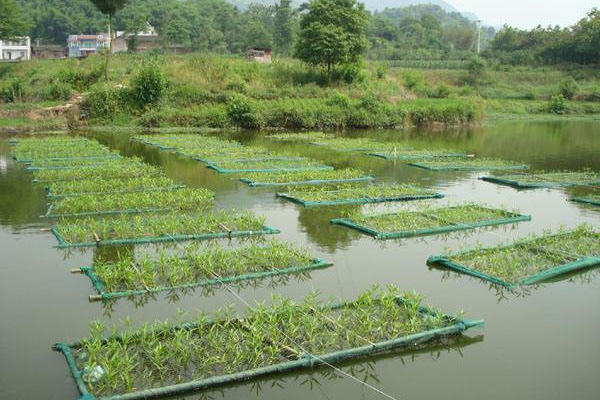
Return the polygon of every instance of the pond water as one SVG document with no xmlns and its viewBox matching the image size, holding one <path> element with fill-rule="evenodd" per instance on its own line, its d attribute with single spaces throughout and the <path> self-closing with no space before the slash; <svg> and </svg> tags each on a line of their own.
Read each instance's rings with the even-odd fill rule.
<svg viewBox="0 0 600 400">
<path fill-rule="evenodd" d="M 278 238 L 308 247 L 315 256 L 335 262 L 333 267 L 311 273 L 310 279 L 240 288 L 239 295 L 250 302 L 268 300 L 272 292 L 299 299 L 314 289 L 321 292 L 323 298 L 351 299 L 374 284 L 393 285 L 425 294 L 427 302 L 449 313 L 465 310 L 467 318 L 486 319 L 486 328 L 470 331 L 450 348 L 438 347 L 416 352 L 404 351 L 342 365 L 345 371 L 398 399 L 412 400 L 441 398 L 482 399 L 528 398 L 559 399 L 595 399 L 599 398 L 600 269 L 593 269 L 516 293 L 505 292 L 480 280 L 426 267 L 426 259 L 449 248 L 457 250 L 481 243 L 487 245 L 561 226 L 572 227 L 584 222 L 600 228 L 600 208 L 566 201 L 572 190 L 536 190 L 520 191 L 476 179 L 486 173 L 460 172 L 431 172 L 355 153 L 342 153 L 306 145 L 264 141 L 261 134 L 238 133 L 232 137 L 278 149 L 289 149 L 339 167 L 358 167 L 385 182 L 410 182 L 438 189 L 447 196 L 430 204 L 480 202 L 493 206 L 507 206 L 532 215 L 532 221 L 510 226 L 438 236 L 380 242 L 350 230 L 329 224 L 329 220 L 357 206 L 306 209 L 276 198 L 272 189 L 252 189 L 205 168 L 202 164 L 129 141 L 129 135 L 106 132 L 89 134 L 127 156 L 142 156 L 147 162 L 164 167 L 171 178 L 192 187 L 206 187 L 216 191 L 218 208 L 248 209 L 267 217 L 267 224 L 282 231 Z M 110 310 L 97 303 L 87 303 L 91 287 L 86 277 L 68 273 L 71 269 L 91 264 L 95 250 L 68 254 L 52 247 L 56 242 L 39 216 L 47 210 L 43 188 L 30 183 L 31 175 L 10 160 L 7 134 L 0 137 L 0 399 L 74 399 L 79 396 L 62 355 L 50 350 L 53 342 L 74 342 L 86 336 L 89 322 L 98 318 L 112 325 L 129 315 L 134 326 L 154 319 L 176 318 L 178 312 L 210 311 L 232 303 L 243 310 L 236 298 L 223 289 L 208 293 L 197 291 L 177 299 L 161 296 L 138 305 L 127 299 L 118 300 Z M 352 136 L 372 136 L 387 140 L 405 140 L 408 146 L 465 150 L 480 156 L 491 156 L 530 163 L 534 170 L 600 170 L 600 122 L 569 122 L 549 123 L 504 123 L 466 130 L 406 132 L 396 131 L 347 133 Z M 372 399 L 385 397 L 355 381 L 323 369 L 276 376 L 191 395 L 186 398 L 269 399 Z M 405 208 L 404 204 L 364 207 L 379 211 Z"/>
</svg>

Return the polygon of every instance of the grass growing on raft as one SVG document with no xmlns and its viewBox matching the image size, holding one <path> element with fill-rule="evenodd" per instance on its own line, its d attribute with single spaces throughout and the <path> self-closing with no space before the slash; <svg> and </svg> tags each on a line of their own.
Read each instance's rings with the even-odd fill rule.
<svg viewBox="0 0 600 400">
<path fill-rule="evenodd" d="M 177 154 L 194 158 L 198 161 L 209 162 L 213 162 L 226 161 L 240 159 L 246 159 L 266 157 L 274 157 L 276 154 L 263 147 L 248 147 L 213 148 L 189 148 L 181 149 Z"/>
<path fill-rule="evenodd" d="M 443 158 L 445 159 L 425 160 L 418 162 L 412 162 L 408 165 L 435 171 L 453 171 L 451 170 L 464 171 L 492 170 L 513 169 L 528 169 L 529 165 L 524 164 L 511 161 L 494 158 L 469 158 L 463 159 L 455 158 L 451 159 Z"/>
<path fill-rule="evenodd" d="M 326 356 L 338 351 L 354 349 L 399 338 L 408 338 L 415 334 L 448 328 L 446 335 L 455 334 L 475 325 L 466 323 L 457 317 L 448 316 L 433 308 L 421 306 L 423 297 L 416 293 L 404 293 L 400 298 L 398 289 L 390 287 L 387 291 L 373 289 L 362 294 L 353 302 L 325 306 L 319 303 L 316 294 L 308 295 L 302 303 L 274 296 L 270 306 L 259 305 L 249 308 L 244 319 L 235 319 L 230 308 L 217 311 L 213 321 L 205 313 L 184 324 L 172 325 L 165 321 L 144 325 L 139 331 L 133 331 L 126 325 L 117 336 L 103 337 L 106 329 L 100 322 L 91 323 L 89 338 L 70 347 L 74 357 L 74 368 L 80 371 L 85 389 L 95 397 L 106 397 L 186 382 L 203 380 L 302 359 L 308 354 Z M 99 379 L 94 379 L 93 371 L 105 371 Z M 398 342 L 395 347 L 415 344 Z M 298 363 L 296 369 L 311 364 Z M 374 345 L 369 351 L 376 353 L 377 349 Z M 434 341 L 434 336 L 427 341 Z"/>
<path fill-rule="evenodd" d="M 56 225 L 56 230 L 65 242 L 70 244 L 77 243 L 96 243 L 96 235 L 101 241 L 112 240 L 121 240 L 156 237 L 165 237 L 181 235 L 197 235 L 209 233 L 244 231 L 259 231 L 264 229 L 265 217 L 260 217 L 249 211 L 238 213 L 222 210 L 212 214 L 193 216 L 177 214 L 153 215 L 137 215 L 112 219 L 99 219 L 87 218 L 71 222 L 67 221 L 61 221 Z"/>
<path fill-rule="evenodd" d="M 582 225 L 571 231 L 560 230 L 556 233 L 547 231 L 540 235 L 532 235 L 527 238 L 518 240 L 511 244 L 487 248 L 478 247 L 472 250 L 460 253 L 430 258 L 429 262 L 440 265 L 510 287 L 525 284 L 533 284 L 554 276 L 600 264 L 600 233 L 594 231 L 590 225 Z"/>
<path fill-rule="evenodd" d="M 364 178 L 369 178 L 363 171 L 355 169 L 341 169 L 343 170 L 323 171 L 303 171 L 267 173 L 252 173 L 244 174 L 241 181 L 248 182 L 268 184 L 273 184 L 300 183 L 318 181 L 338 180 Z"/>
<path fill-rule="evenodd" d="M 306 141 L 326 139 L 333 139 L 336 137 L 331 134 L 326 134 L 322 132 L 305 132 L 301 133 L 284 133 L 268 135 L 266 138 L 279 141 Z"/>
<path fill-rule="evenodd" d="M 502 209 L 493 209 L 474 204 L 468 204 L 459 206 L 435 208 L 426 208 L 416 211 L 402 211 L 393 213 L 365 215 L 359 212 L 352 212 L 347 218 L 330 221 L 331 223 L 350 227 L 383 239 L 414 236 L 422 234 L 432 234 L 449 231 L 475 228 L 479 226 L 486 226 L 505 223 L 511 223 L 530 219 L 530 217 L 521 215 L 516 211 L 510 211 Z"/>
<path fill-rule="evenodd" d="M 63 198 L 52 203 L 52 207 L 49 216 L 53 216 L 63 214 L 72 214 L 117 211 L 121 210 L 125 211 L 132 210 L 157 209 L 180 210 L 205 210 L 212 205 L 214 198 L 214 193 L 207 189 L 199 189 L 183 188 L 178 190 L 128 193 L 124 194 L 86 195 Z"/>
<path fill-rule="evenodd" d="M 132 251 L 126 251 L 117 262 L 99 260 L 94 263 L 93 270 L 103 286 L 103 291 L 109 294 L 119 292 L 154 290 L 162 288 L 171 288 L 183 285 L 192 285 L 197 282 L 212 281 L 216 285 L 220 279 L 228 279 L 239 276 L 309 266 L 315 261 L 308 251 L 288 243 L 273 240 L 265 244 L 252 244 L 236 249 L 231 249 L 216 243 L 212 243 L 202 250 L 196 245 L 187 246 L 181 255 L 160 251 L 155 256 L 144 252 L 136 257 Z"/>
<path fill-rule="evenodd" d="M 487 176 L 480 179 L 495 183 L 503 184 L 519 188 L 555 187 L 595 185 L 600 185 L 600 173 L 595 172 L 588 170 L 578 172 L 558 171 L 550 172 L 540 171 L 533 173 L 502 175 Z"/>
<path fill-rule="evenodd" d="M 375 202 L 379 200 L 385 201 L 387 199 L 398 199 L 414 197 L 442 197 L 441 195 L 432 190 L 412 185 L 404 184 L 390 185 L 386 186 L 380 185 L 347 185 L 329 186 L 322 187 L 316 186 L 292 187 L 285 193 L 278 193 L 279 197 L 287 198 L 293 201 L 304 203 L 308 205 L 321 203 L 353 201 L 364 200 L 364 202 Z"/>
<path fill-rule="evenodd" d="M 468 157 L 468 154 L 464 153 L 458 153 L 454 151 L 437 149 L 435 150 L 427 150 L 423 149 L 419 150 L 408 150 L 400 148 L 388 148 L 388 149 L 370 153 L 368 155 L 374 156 L 386 159 L 395 160 L 402 160 L 406 161 L 417 160 L 423 160 L 433 158 L 457 158 Z"/>
<path fill-rule="evenodd" d="M 20 162 L 27 162 L 50 159 L 57 158 L 67 159 L 72 158 L 97 157 L 114 155 L 115 153 L 105 147 L 85 147 L 77 148 L 72 146 L 70 147 L 45 148 L 28 150 L 15 150 L 11 153 L 14 159 Z"/>
<path fill-rule="evenodd" d="M 323 140 L 319 140 L 311 142 L 312 145 L 326 147 L 338 151 L 374 151 L 385 148 L 386 144 L 382 142 L 379 142 L 369 138 L 345 138 L 336 138 Z"/>
<path fill-rule="evenodd" d="M 101 168 L 91 167 L 83 167 L 78 169 L 58 170 L 42 170 L 33 172 L 35 180 L 39 182 L 52 182 L 69 181 L 83 179 L 97 179 L 104 178 L 108 179 L 121 178 L 129 178 L 147 176 L 159 176 L 163 174 L 160 168 L 147 164 L 142 163 L 136 159 L 126 159 L 121 162 L 107 165 Z"/>
<path fill-rule="evenodd" d="M 88 166 L 98 166 L 102 167 L 123 160 L 117 152 L 103 156 L 89 157 L 81 157 L 58 159 L 43 159 L 31 160 L 28 166 L 28 169 L 61 169 L 76 168 Z"/>
<path fill-rule="evenodd" d="M 333 170 L 333 167 L 321 163 L 319 162 L 305 158 L 303 159 L 282 160 L 240 161 L 226 162 L 208 165 L 208 168 L 214 169 L 218 172 L 223 173 L 272 172 L 302 170 Z"/>
<path fill-rule="evenodd" d="M 133 139 L 148 145 L 164 148 L 178 149 L 193 148 L 233 148 L 242 146 L 239 142 L 216 137 L 197 134 L 165 134 L 163 135 L 137 135 L 133 137 Z"/>
<path fill-rule="evenodd" d="M 53 182 L 48 185 L 48 189 L 50 197 L 60 197 L 93 194 L 97 194 L 122 193 L 161 189 L 166 190 L 170 188 L 174 189 L 178 189 L 182 187 L 181 185 L 176 185 L 174 181 L 165 176 L 141 176 L 141 177 L 117 179 L 93 178 L 79 180 L 67 181 Z"/>
</svg>

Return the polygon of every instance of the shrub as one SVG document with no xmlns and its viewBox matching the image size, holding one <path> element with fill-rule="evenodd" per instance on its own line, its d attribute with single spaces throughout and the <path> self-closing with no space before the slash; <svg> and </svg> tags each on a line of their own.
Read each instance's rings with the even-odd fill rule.
<svg viewBox="0 0 600 400">
<path fill-rule="evenodd" d="M 339 91 L 335 90 L 336 91 L 332 91 L 329 95 L 329 97 L 326 101 L 326 104 L 330 106 L 349 107 L 350 105 L 350 99 L 343 93 Z"/>
<path fill-rule="evenodd" d="M 24 94 L 25 86 L 23 78 L 15 77 L 7 80 L 0 87 L 0 100 L 7 102 L 22 102 Z"/>
<path fill-rule="evenodd" d="M 227 113 L 230 120 L 234 125 L 247 129 L 255 129 L 261 126 L 255 107 L 255 104 L 243 94 L 236 94 L 229 102 L 227 108 Z"/>
<path fill-rule="evenodd" d="M 546 111 L 550 113 L 557 114 L 563 114 L 565 113 L 567 108 L 566 105 L 566 101 L 564 96 L 560 93 L 551 97 L 547 105 Z"/>
<path fill-rule="evenodd" d="M 156 58 L 144 59 L 131 81 L 130 95 L 132 102 L 137 108 L 142 109 L 157 104 L 162 97 L 167 87 L 167 79 Z"/>
<path fill-rule="evenodd" d="M 584 99 L 587 101 L 596 102 L 600 102 L 600 86 L 595 86 L 597 87 L 592 88 L 592 90 L 584 96 Z"/>
<path fill-rule="evenodd" d="M 432 97 L 440 99 L 449 97 L 451 93 L 451 87 L 448 85 L 444 83 L 440 83 L 433 91 L 432 93 Z"/>
<path fill-rule="evenodd" d="M 376 70 L 375 73 L 376 78 L 381 80 L 387 77 L 389 73 L 389 67 L 386 65 L 382 65 L 384 64 L 380 65 L 379 65 Z"/>
<path fill-rule="evenodd" d="M 170 98 L 172 103 L 183 106 L 189 107 L 189 106 L 207 103 L 212 101 L 214 97 L 211 93 L 197 86 L 187 84 L 185 85 L 180 85 L 173 88 L 170 93 Z"/>
<path fill-rule="evenodd" d="M 477 86 L 482 82 L 486 75 L 487 64 L 484 58 L 478 57 L 474 57 L 466 64 L 467 72 L 466 81 L 472 85 Z"/>
<path fill-rule="evenodd" d="M 103 69 L 102 65 L 100 65 L 91 69 L 87 72 L 74 66 L 60 70 L 54 77 L 52 80 L 57 83 L 69 84 L 76 90 L 80 92 L 86 91 L 93 85 L 99 81 L 103 74 Z"/>
<path fill-rule="evenodd" d="M 127 107 L 127 94 L 126 90 L 120 87 L 111 86 L 107 84 L 98 84 L 92 88 L 83 105 L 84 109 L 88 111 L 90 117 L 95 118 L 111 119 L 120 111 Z"/>
<path fill-rule="evenodd" d="M 71 85 L 72 84 L 60 82 L 54 82 L 49 85 L 42 95 L 45 100 L 67 100 L 71 97 L 73 93 L 73 89 Z"/>
<path fill-rule="evenodd" d="M 571 77 L 569 77 L 562 80 L 559 85 L 559 92 L 563 97 L 565 99 L 570 100 L 574 98 L 577 93 L 579 89 L 577 82 Z"/>
</svg>

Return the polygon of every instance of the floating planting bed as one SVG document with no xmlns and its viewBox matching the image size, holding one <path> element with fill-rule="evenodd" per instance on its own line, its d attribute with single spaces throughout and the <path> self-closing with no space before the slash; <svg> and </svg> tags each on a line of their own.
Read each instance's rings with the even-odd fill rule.
<svg viewBox="0 0 600 400">
<path fill-rule="evenodd" d="M 242 146 L 237 142 L 210 136 L 206 136 L 195 134 L 169 134 L 167 135 L 158 135 L 144 136 L 142 135 L 134 136 L 133 139 L 147 145 L 157 147 L 162 150 L 173 150 L 189 148 L 206 148 L 229 147 L 237 147 Z"/>
<path fill-rule="evenodd" d="M 250 212 L 236 213 L 228 211 L 220 211 L 214 214 L 193 216 L 177 214 L 142 216 L 143 215 L 122 216 L 112 220 L 88 218 L 71 222 L 62 220 L 51 230 L 58 242 L 58 248 L 155 243 L 170 243 L 182 241 L 240 237 L 279 233 L 278 230 L 264 226 L 265 219 Z"/>
<path fill-rule="evenodd" d="M 580 203 L 592 205 L 596 206 L 600 206 L 600 195 L 588 195 L 590 196 L 582 197 L 574 197 L 569 200 Z"/>
<path fill-rule="evenodd" d="M 494 170 L 521 170 L 528 169 L 530 165 L 516 163 L 511 161 L 491 158 L 468 158 L 466 159 L 438 159 L 426 161 L 409 163 L 409 165 L 416 167 L 433 171 L 471 171 Z"/>
<path fill-rule="evenodd" d="M 46 187 L 47 194 L 50 199 L 54 199 L 77 196 L 116 194 L 157 191 L 178 190 L 186 186 L 176 184 L 170 178 L 163 176 L 142 176 L 134 178 L 113 179 L 95 178 L 69 181 L 53 182 Z"/>
<path fill-rule="evenodd" d="M 311 145 L 326 147 L 336 151 L 349 152 L 363 152 L 376 151 L 385 147 L 386 146 L 383 142 L 378 142 L 368 138 L 336 138 L 332 139 L 322 140 L 310 142 Z"/>
<path fill-rule="evenodd" d="M 406 150 L 390 149 L 386 151 L 374 152 L 368 153 L 368 155 L 383 158 L 389 160 L 397 160 L 406 161 L 448 158 L 462 158 L 470 156 L 465 153 L 459 153 L 446 150 Z"/>
<path fill-rule="evenodd" d="M 345 169 L 343 170 L 321 171 L 310 171 L 284 172 L 265 174 L 258 173 L 246 175 L 239 180 L 253 187 L 286 186 L 305 185 L 315 185 L 371 181 L 375 178 L 367 176 L 362 171 L 353 169 Z"/>
<path fill-rule="evenodd" d="M 278 157 L 277 155 L 266 149 L 261 147 L 234 147 L 236 148 L 212 149 L 187 149 L 179 152 L 180 155 L 187 156 L 197 161 L 209 164 L 232 161 L 236 160 L 267 159 Z"/>
<path fill-rule="evenodd" d="M 96 262 L 94 266 L 81 268 L 81 272 L 89 277 L 97 294 L 90 296 L 90 301 L 108 300 L 123 297 L 181 289 L 218 285 L 258 279 L 288 274 L 296 274 L 328 267 L 334 264 L 315 259 L 306 251 L 287 243 L 272 241 L 267 244 L 259 245 L 254 244 L 233 250 L 214 244 L 201 251 L 195 246 L 188 246 L 182 256 L 161 252 L 156 256 L 144 254 L 135 258 L 132 252 L 128 252 L 117 262 Z"/>
<path fill-rule="evenodd" d="M 12 155 L 18 161 L 23 162 L 34 159 L 39 159 L 65 157 L 78 157 L 109 153 L 111 151 L 97 141 L 79 138 L 37 138 L 24 141 L 20 141 L 13 145 Z"/>
<path fill-rule="evenodd" d="M 429 258 L 428 263 L 442 266 L 458 272 L 473 276 L 510 288 L 522 285 L 530 285 L 542 282 L 555 277 L 575 271 L 586 269 L 600 264 L 600 233 L 596 232 L 589 226 L 583 225 L 570 232 L 561 231 L 555 234 L 547 232 L 540 236 L 533 236 L 523 240 L 519 240 L 509 245 L 486 248 L 477 248 L 470 251 L 454 254 Z"/>
<path fill-rule="evenodd" d="M 436 309 L 421 305 L 422 296 L 410 292 L 398 297 L 398 290 L 392 289 L 383 293 L 372 291 L 363 294 L 353 302 L 330 305 L 320 305 L 313 294 L 300 303 L 276 297 L 268 308 L 259 305 L 248 309 L 245 318 L 238 319 L 231 316 L 230 310 L 219 311 L 214 321 L 203 315 L 190 322 L 178 325 L 170 325 L 166 322 L 143 326 L 139 331 L 125 331 L 104 339 L 105 327 L 98 323 L 92 324 L 89 338 L 71 345 L 63 343 L 55 344 L 54 349 L 63 353 L 82 398 L 119 400 L 145 399 L 179 394 L 251 379 L 265 375 L 321 366 L 409 347 L 417 349 L 433 344 L 438 345 L 440 339 L 454 337 L 471 328 L 483 325 L 483 321 L 470 321 L 447 315 Z"/>
<path fill-rule="evenodd" d="M 477 205 L 464 205 L 460 206 L 437 208 L 424 211 L 404 211 L 393 213 L 374 215 L 363 215 L 357 212 L 348 218 L 331 220 L 332 224 L 348 227 L 382 240 L 443 233 L 462 230 L 473 229 L 480 227 L 508 224 L 531 220 L 531 216 L 523 215 L 505 210 L 488 208 Z"/>
<path fill-rule="evenodd" d="M 171 211 L 204 211 L 213 205 L 214 193 L 207 189 L 199 189 L 183 188 L 179 190 L 128 193 L 123 194 L 86 195 L 62 198 L 52 203 L 44 217 L 48 218 L 79 217 L 118 214 L 130 214 L 144 212 Z"/>
<path fill-rule="evenodd" d="M 345 185 L 333 188 L 325 187 L 316 187 L 312 186 L 291 188 L 287 193 L 277 193 L 277 196 L 287 200 L 307 207 L 316 206 L 325 206 L 351 204 L 361 204 L 415 200 L 444 197 L 443 195 L 428 189 L 412 185 L 402 184 L 397 185 L 385 186 L 373 185 L 367 186 Z"/>
<path fill-rule="evenodd" d="M 322 132 L 304 132 L 302 133 L 287 133 L 275 134 L 267 136 L 267 138 L 278 141 L 302 141 L 321 140 L 325 139 L 330 140 L 335 138 L 335 136 L 331 134 L 326 134 Z"/>
<path fill-rule="evenodd" d="M 91 167 L 84 167 L 76 169 L 62 170 L 50 170 L 34 171 L 34 182 L 38 182 L 47 183 L 85 179 L 102 178 L 110 179 L 121 178 L 129 178 L 147 176 L 160 176 L 162 173 L 160 169 L 154 166 L 134 160 L 128 160 L 121 163 L 107 165 L 101 168 Z"/>
<path fill-rule="evenodd" d="M 497 176 L 486 176 L 481 178 L 482 180 L 494 183 L 505 185 L 520 189 L 539 188 L 552 188 L 572 186 L 600 185 L 600 173 L 588 171 L 581 172 L 538 172 L 530 174 L 517 174 Z"/>
<path fill-rule="evenodd" d="M 252 173 L 284 172 L 307 171 L 324 171 L 333 170 L 333 167 L 325 165 L 309 159 L 304 158 L 299 160 L 282 160 L 260 161 L 243 161 L 225 162 L 217 164 L 211 164 L 206 167 L 223 174 Z"/>
<path fill-rule="evenodd" d="M 83 147 L 81 148 L 65 147 L 53 148 L 25 151 L 13 151 L 12 156 L 14 160 L 20 163 L 31 163 L 39 160 L 54 159 L 61 159 L 63 160 L 75 158 L 82 158 L 106 156 L 114 155 L 115 154 L 105 147 Z"/>
<path fill-rule="evenodd" d="M 104 156 L 86 157 L 60 158 L 56 158 L 31 160 L 25 164 L 29 164 L 26 169 L 31 170 L 54 169 L 63 169 L 78 168 L 86 166 L 98 166 L 116 162 L 122 160 L 122 158 L 117 152 L 112 154 L 108 154 Z"/>
</svg>

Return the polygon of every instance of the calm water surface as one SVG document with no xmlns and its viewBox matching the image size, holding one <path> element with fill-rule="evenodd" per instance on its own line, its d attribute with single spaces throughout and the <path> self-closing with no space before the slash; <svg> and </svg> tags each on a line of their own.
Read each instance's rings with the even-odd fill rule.
<svg viewBox="0 0 600 400">
<path fill-rule="evenodd" d="M 268 225 L 282 229 L 279 238 L 309 247 L 315 256 L 336 262 L 332 268 L 312 273 L 308 280 L 273 283 L 240 289 L 239 294 L 249 302 L 267 300 L 273 292 L 300 299 L 312 290 L 319 290 L 325 298 L 351 299 L 374 284 L 390 284 L 425 294 L 426 301 L 450 313 L 463 309 L 470 318 L 487 320 L 485 329 L 470 331 L 451 348 L 439 347 L 417 352 L 400 352 L 343 365 L 344 370 L 399 399 L 526 399 L 600 399 L 600 346 L 597 341 L 600 334 L 600 268 L 515 293 L 507 293 L 479 280 L 426 267 L 426 259 L 449 248 L 457 250 L 477 243 L 493 244 L 549 228 L 570 227 L 586 222 L 600 228 L 600 209 L 568 202 L 570 190 L 545 190 L 521 191 L 477 180 L 485 173 L 430 172 L 379 159 L 351 153 L 341 153 L 299 144 L 266 143 L 272 149 L 291 149 L 339 167 L 359 167 L 385 182 L 409 182 L 437 188 L 447 197 L 431 203 L 443 204 L 470 201 L 514 208 L 533 216 L 532 222 L 453 235 L 380 242 L 341 227 L 330 226 L 328 221 L 353 207 L 306 209 L 275 198 L 272 189 L 251 189 L 204 168 L 202 164 L 129 142 L 129 136 L 111 133 L 89 134 L 128 156 L 141 155 L 147 162 L 164 167 L 170 177 L 191 187 L 208 187 L 217 192 L 217 207 L 247 209 L 266 216 Z M 74 399 L 79 396 L 62 356 L 49 348 L 57 341 L 74 342 L 86 336 L 89 322 L 98 318 L 112 325 L 129 315 L 136 326 L 146 321 L 177 317 L 178 310 L 193 313 L 197 310 L 209 311 L 239 302 L 224 290 L 207 293 L 196 292 L 177 299 L 160 297 L 138 305 L 124 298 L 110 309 L 86 301 L 92 290 L 86 277 L 69 274 L 70 269 L 90 264 L 95 251 L 68 253 L 54 249 L 55 241 L 38 216 L 46 211 L 46 200 L 41 187 L 30 184 L 31 175 L 9 158 L 8 135 L 0 138 L 0 399 Z M 403 132 L 397 131 L 348 134 L 352 136 L 376 136 L 386 140 L 405 140 L 409 146 L 466 150 L 479 156 L 494 156 L 530 163 L 534 170 L 589 168 L 600 172 L 600 122 L 563 122 L 559 123 L 505 123 L 483 128 L 442 132 Z M 353 381 L 324 370 L 278 376 L 187 396 L 191 399 L 209 398 L 244 399 L 375 399 L 384 397 Z M 239 140 L 264 144 L 259 135 L 237 134 Z M 366 208 L 372 210 L 394 210 L 411 205 L 393 204 Z"/>
</svg>

